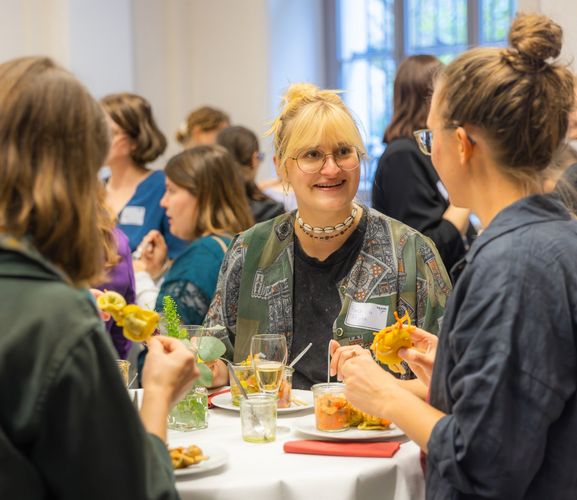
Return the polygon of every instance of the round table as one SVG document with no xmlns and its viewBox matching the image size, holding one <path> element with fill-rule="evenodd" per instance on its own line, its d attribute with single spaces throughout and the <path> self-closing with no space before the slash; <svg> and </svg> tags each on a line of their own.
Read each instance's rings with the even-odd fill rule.
<svg viewBox="0 0 577 500">
<path fill-rule="evenodd" d="M 207 429 L 189 432 L 169 431 L 170 445 L 196 444 L 200 446 L 216 446 L 228 452 L 228 461 L 222 467 L 204 473 L 177 477 L 177 488 L 182 500 L 237 500 L 241 499 L 324 500 L 371 500 L 376 499 L 415 500 L 424 499 L 424 481 L 419 459 L 419 448 L 411 441 L 404 442 L 398 452 L 391 458 L 344 457 L 285 453 L 282 448 L 285 441 L 308 438 L 294 428 L 298 419 L 311 415 L 312 409 L 278 416 L 277 425 L 280 431 L 275 442 L 263 444 L 246 443 L 241 439 L 240 417 L 238 412 L 215 408 L 209 411 L 209 425 Z"/>
</svg>

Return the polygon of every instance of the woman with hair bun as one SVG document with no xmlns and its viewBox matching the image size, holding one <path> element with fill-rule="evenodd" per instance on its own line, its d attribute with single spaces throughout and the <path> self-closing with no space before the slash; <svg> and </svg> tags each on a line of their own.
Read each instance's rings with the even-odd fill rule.
<svg viewBox="0 0 577 500">
<path fill-rule="evenodd" d="M 280 114 L 271 128 L 275 152 L 274 160 L 278 175 L 295 193 L 298 209 L 257 225 L 239 235 L 232 243 L 223 262 L 215 295 L 205 321 L 209 325 L 224 324 L 234 347 L 233 360 L 242 361 L 249 355 L 252 336 L 263 332 L 286 335 L 290 360 L 312 341 L 315 347 L 296 365 L 293 386 L 308 389 L 314 384 L 326 380 L 328 343 L 332 338 L 344 345 L 370 345 L 374 332 L 394 322 L 394 312 L 408 312 L 415 324 L 436 331 L 450 288 L 450 283 L 434 245 L 418 232 L 355 201 L 360 178 L 360 167 L 365 151 L 357 125 L 337 93 L 307 84 L 295 84 L 288 88 Z M 226 371 L 219 361 L 217 381 L 226 382 Z"/>
<path fill-rule="evenodd" d="M 106 164 L 110 169 L 110 176 L 106 181 L 106 201 L 118 219 L 118 227 L 128 236 L 131 250 L 134 253 L 140 245 L 143 250 L 149 243 L 144 238 L 152 229 L 157 230 L 166 238 L 170 257 L 173 258 L 185 248 L 187 243 L 174 237 L 170 233 L 165 211 L 159 204 L 165 190 L 165 178 L 163 172 L 150 170 L 145 165 L 156 160 L 164 151 L 167 145 L 166 138 L 158 128 L 148 101 L 139 95 L 128 93 L 119 93 L 106 96 L 100 102 L 107 116 L 112 136 L 111 145 Z"/>
<path fill-rule="evenodd" d="M 414 348 L 399 351 L 424 384 L 429 394 L 428 403 L 398 384 L 361 351 L 343 347 L 335 351 L 331 368 L 346 382 L 346 394 L 352 404 L 364 411 L 393 421 L 427 453 L 426 488 L 429 499 L 574 499 L 577 488 L 575 444 L 577 440 L 577 278 L 575 259 L 577 252 L 577 220 L 555 196 L 543 195 L 543 174 L 566 134 L 569 114 L 574 105 L 574 80 L 567 67 L 554 61 L 561 51 L 562 31 L 559 25 L 543 15 L 519 15 L 510 27 L 510 48 L 477 48 L 461 54 L 443 70 L 436 83 L 426 129 L 416 137 L 424 153 L 429 154 L 454 203 L 477 213 L 485 229 L 471 247 L 447 307 L 438 339 L 419 328 L 412 333 Z"/>
</svg>

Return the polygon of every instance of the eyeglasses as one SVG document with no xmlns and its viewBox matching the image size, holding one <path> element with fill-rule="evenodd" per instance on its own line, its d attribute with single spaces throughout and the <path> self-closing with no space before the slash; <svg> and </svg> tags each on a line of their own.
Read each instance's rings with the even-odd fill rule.
<svg viewBox="0 0 577 500">
<path fill-rule="evenodd" d="M 425 155 L 430 156 L 432 151 L 433 135 L 433 129 L 422 129 L 413 132 L 413 136 L 414 136 L 420 151 Z M 456 124 L 448 125 L 444 129 L 456 129 L 462 127 L 462 125 Z M 474 145 L 477 143 L 465 129 L 468 140 Z"/>
<path fill-rule="evenodd" d="M 320 171 L 324 166 L 328 156 L 332 156 L 336 164 L 341 170 L 346 171 L 354 170 L 359 167 L 361 156 L 358 150 L 352 146 L 345 145 L 340 146 L 331 153 L 325 153 L 319 149 L 315 148 L 307 149 L 301 152 L 295 157 L 289 157 L 296 162 L 297 166 L 303 173 L 313 174 Z"/>
</svg>

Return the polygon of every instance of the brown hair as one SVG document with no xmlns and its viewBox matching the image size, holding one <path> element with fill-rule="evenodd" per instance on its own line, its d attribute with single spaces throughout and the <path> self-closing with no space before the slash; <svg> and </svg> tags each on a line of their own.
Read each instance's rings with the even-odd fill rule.
<svg viewBox="0 0 577 500">
<path fill-rule="evenodd" d="M 412 138 L 414 130 L 425 129 L 430 106 L 430 100 L 435 76 L 444 65 L 434 55 L 414 55 L 403 60 L 398 67 L 394 83 L 394 110 L 392 120 L 384 132 L 383 143 L 387 144 L 395 139 L 403 137 Z"/>
<path fill-rule="evenodd" d="M 165 169 L 166 176 L 177 185 L 188 190 L 191 194 L 197 198 L 197 213 L 193 235 L 193 239 L 206 234 L 227 232 L 238 233 L 252 226 L 254 222 L 245 192 L 242 179 L 234 160 L 230 154 L 224 147 L 216 145 L 200 145 L 184 151 L 171 158 Z"/>
<path fill-rule="evenodd" d="M 440 77 L 438 85 L 443 117 L 447 124 L 469 124 L 479 127 L 491 144 L 496 160 L 513 176 L 522 180 L 536 179 L 549 164 L 567 131 L 568 115 L 574 104 L 574 79 L 566 66 L 550 61 L 560 54 L 562 42 L 562 28 L 544 15 L 532 14 L 519 16 L 513 21 L 509 35 L 510 48 L 477 48 L 464 53 L 446 67 Z"/>
<path fill-rule="evenodd" d="M 98 207 L 97 220 L 97 225 L 101 235 L 101 240 L 103 245 L 104 257 L 104 264 L 105 270 L 109 270 L 120 262 L 121 258 L 118 252 L 116 238 L 114 233 L 114 229 L 116 225 L 116 218 L 111 210 L 106 203 L 106 192 L 103 184 L 99 184 L 97 192 Z"/>
<path fill-rule="evenodd" d="M 44 257 L 63 270 L 74 284 L 83 285 L 98 278 L 103 265 L 103 252 L 101 238 L 95 222 L 98 216 L 97 189 L 98 183 L 97 172 L 105 160 L 109 145 L 109 131 L 101 108 L 84 87 L 69 73 L 45 57 L 26 57 L 13 60 L 0 65 L 0 173 L 0 230 L 20 238 L 27 237 Z"/>
<path fill-rule="evenodd" d="M 230 123 L 230 119 L 228 115 L 221 110 L 207 106 L 203 106 L 191 112 L 181 127 L 176 133 L 176 140 L 181 144 L 186 145 L 190 139 L 194 128 L 198 127 L 203 131 L 212 131 Z"/>
<path fill-rule="evenodd" d="M 290 85 L 283 98 L 282 108 L 279 115 L 274 121 L 267 134 L 273 135 L 273 144 L 279 163 L 279 167 L 284 167 L 288 156 L 303 147 L 320 142 L 322 137 L 339 142 L 344 141 L 356 148 L 363 157 L 366 153 L 361 136 L 353 116 L 338 95 L 338 91 L 330 90 L 322 90 L 311 84 L 303 83 Z"/>
<path fill-rule="evenodd" d="M 246 193 L 249 200 L 263 201 L 268 197 L 259 189 L 254 180 L 255 171 L 253 165 L 253 155 L 259 151 L 259 144 L 257 136 L 250 130 L 241 126 L 232 126 L 224 129 L 218 134 L 216 142 L 227 149 L 236 160 L 241 169 L 244 180 Z"/>
<path fill-rule="evenodd" d="M 165 137 L 158 127 L 154 118 L 151 107 L 148 101 L 139 95 L 128 93 L 119 93 L 106 96 L 101 100 L 102 107 L 110 117 L 130 138 L 134 147 L 131 153 L 131 158 L 137 165 L 142 166 L 157 159 L 166 150 L 167 142 Z"/>
</svg>

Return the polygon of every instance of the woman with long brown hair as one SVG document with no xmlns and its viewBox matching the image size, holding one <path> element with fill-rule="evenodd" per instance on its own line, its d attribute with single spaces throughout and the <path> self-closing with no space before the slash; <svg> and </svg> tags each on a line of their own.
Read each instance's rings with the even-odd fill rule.
<svg viewBox="0 0 577 500">
<path fill-rule="evenodd" d="M 163 337 L 151 338 L 149 356 L 143 372 L 144 395 L 140 419 L 122 382 L 111 344 L 86 285 L 101 277 L 105 254 L 98 226 L 97 173 L 109 150 L 109 130 L 100 106 L 73 76 L 46 58 L 27 57 L 0 64 L 0 257 L 0 428 L 0 489 L 4 498 L 105 498 L 178 499 L 165 442 L 168 410 L 197 374 L 194 357 L 176 340 Z"/>
<path fill-rule="evenodd" d="M 428 156 L 421 154 L 413 134 L 414 130 L 425 129 L 434 77 L 442 67 L 442 63 L 433 55 L 413 55 L 400 62 L 394 82 L 394 111 L 392 119 L 384 134 L 383 141 L 387 146 L 379 161 L 374 180 L 372 198 L 373 208 L 414 228 L 431 238 L 437 247 L 445 265 L 448 270 L 463 257 L 474 234 L 474 230 L 469 223 L 469 211 L 458 208 L 451 204 L 447 192 L 433 166 Z"/>
<path fill-rule="evenodd" d="M 161 201 L 161 206 L 166 209 L 172 235 L 193 241 L 171 264 L 168 259 L 166 245 L 159 231 L 150 232 L 146 239 L 151 243 L 143 253 L 136 279 L 140 297 L 138 302 L 162 312 L 162 298 L 169 294 L 175 301 L 182 320 L 185 324 L 201 324 L 207 311 L 215 289 L 219 270 L 226 250 L 233 236 L 251 226 L 253 221 L 240 174 L 234 160 L 224 147 L 204 145 L 186 150 L 170 159 L 165 169 L 166 177 L 166 192 Z M 163 277 L 159 292 L 152 282 L 151 276 Z"/>
</svg>

